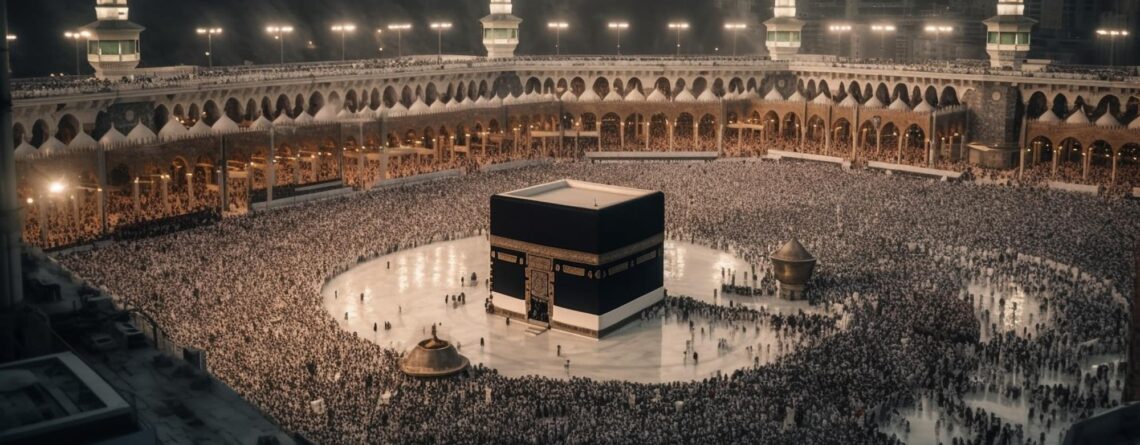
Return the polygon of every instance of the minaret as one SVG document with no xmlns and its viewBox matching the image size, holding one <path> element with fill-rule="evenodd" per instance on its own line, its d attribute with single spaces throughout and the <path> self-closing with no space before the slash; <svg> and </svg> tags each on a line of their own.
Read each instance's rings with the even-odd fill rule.
<svg viewBox="0 0 1140 445">
<path fill-rule="evenodd" d="M 798 53 L 801 46 L 803 21 L 796 18 L 796 0 L 775 0 L 773 18 L 764 22 L 767 32 L 765 44 L 768 49 L 770 58 L 774 60 L 785 60 Z"/>
<path fill-rule="evenodd" d="M 88 60 L 94 69 L 96 77 L 102 79 L 115 79 L 132 75 L 140 60 L 141 52 L 139 45 L 139 36 L 145 28 L 128 20 L 129 13 L 128 0 L 96 0 L 96 21 L 81 28 L 91 33 L 87 43 Z"/>
<path fill-rule="evenodd" d="M 519 42 L 519 24 L 523 21 L 512 14 L 512 5 L 511 0 L 490 0 L 490 14 L 480 20 L 483 26 L 483 43 L 488 53 L 487 57 L 492 59 L 513 57 L 516 48 Z"/>
<path fill-rule="evenodd" d="M 995 68 L 1007 68 L 1020 69 L 1022 63 L 1030 51 L 1030 35 L 1033 27 L 1037 21 L 1024 16 L 1024 5 L 1023 0 L 998 0 L 997 7 L 997 15 L 988 19 L 983 22 L 987 27 L 986 49 L 991 61 L 991 66 Z"/>
</svg>

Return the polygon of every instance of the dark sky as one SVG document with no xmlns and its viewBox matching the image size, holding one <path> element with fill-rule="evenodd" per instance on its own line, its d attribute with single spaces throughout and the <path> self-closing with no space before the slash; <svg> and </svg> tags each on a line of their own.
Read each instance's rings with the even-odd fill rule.
<svg viewBox="0 0 1140 445">
<path fill-rule="evenodd" d="M 335 21 L 355 22 L 359 30 L 347 40 L 349 58 L 373 57 L 380 54 L 375 29 L 384 23 L 409 21 L 417 28 L 404 38 L 404 53 L 435 53 L 437 40 L 426 24 L 437 19 L 451 21 L 455 27 L 444 35 L 444 53 L 481 54 L 479 18 L 488 13 L 488 0 L 130 0 L 131 20 L 148 28 L 142 35 L 143 64 L 150 67 L 183 64 L 205 64 L 205 39 L 195 34 L 197 26 L 221 26 L 226 32 L 215 41 L 215 65 L 277 62 L 277 45 L 263 31 L 270 22 L 290 22 L 297 30 L 287 43 L 286 60 L 326 60 L 339 58 L 339 37 L 328 29 Z M 564 18 L 572 27 L 562 35 L 563 53 L 607 53 L 614 50 L 614 34 L 604 29 L 608 20 L 623 18 L 632 28 L 622 36 L 624 53 L 672 53 L 675 35 L 667 32 L 667 22 L 684 19 L 694 27 L 684 36 L 686 51 L 712 52 L 718 46 L 727 51 L 729 37 L 721 28 L 726 19 L 713 0 L 515 0 L 515 15 L 524 19 L 519 54 L 553 53 L 554 34 L 546 28 L 547 22 L 556 17 Z M 9 27 L 20 38 L 13 47 L 12 62 L 17 78 L 75 71 L 73 42 L 63 38 L 63 32 L 94 21 L 94 0 L 9 0 Z M 384 33 L 385 55 L 396 52 L 395 36 Z M 741 52 L 755 43 L 741 37 Z M 303 49 L 308 40 L 314 41 L 315 49 Z M 761 19 L 754 17 L 743 19 L 757 24 Z M 84 62 L 85 73 L 91 72 Z"/>
</svg>

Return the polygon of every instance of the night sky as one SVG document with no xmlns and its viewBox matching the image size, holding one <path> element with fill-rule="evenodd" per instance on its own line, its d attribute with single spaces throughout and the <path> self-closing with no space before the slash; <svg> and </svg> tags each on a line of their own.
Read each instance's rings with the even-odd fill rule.
<svg viewBox="0 0 1140 445">
<path fill-rule="evenodd" d="M 181 64 L 206 65 L 206 39 L 194 33 L 197 27 L 221 26 L 225 34 L 214 41 L 215 64 L 277 63 L 278 46 L 264 31 L 269 23 L 290 23 L 297 29 L 286 43 L 286 61 L 340 59 L 340 37 L 328 28 L 338 20 L 356 23 L 358 30 L 348 38 L 348 58 L 379 57 L 381 43 L 375 36 L 375 29 L 392 22 L 412 22 L 416 29 L 404 35 L 404 53 L 436 53 L 436 37 L 426 25 L 433 21 L 451 21 L 455 27 L 444 34 L 443 49 L 445 53 L 482 54 L 479 19 L 488 13 L 488 0 L 130 0 L 131 20 L 148 28 L 142 36 L 143 66 L 167 66 Z M 759 23 L 760 18 L 726 18 L 712 0 L 515 0 L 514 14 L 522 18 L 522 39 L 517 55 L 553 53 L 554 33 L 547 29 L 547 22 L 559 17 L 570 23 L 571 28 L 562 34 L 563 54 L 612 53 L 616 36 L 604 28 L 613 18 L 629 21 L 631 29 L 622 35 L 623 52 L 641 54 L 674 52 L 675 34 L 668 33 L 667 22 L 684 19 L 693 26 L 685 35 L 684 50 L 712 53 L 716 46 L 727 52 L 729 37 L 721 28 L 726 19 Z M 12 0 L 8 2 L 10 29 L 19 39 L 12 48 L 12 65 L 17 78 L 75 72 L 74 43 L 63 37 L 63 32 L 94 21 L 94 0 Z M 384 31 L 384 57 L 396 53 L 395 35 Z M 740 40 L 740 51 L 761 43 Z M 306 49 L 306 42 L 312 40 L 315 48 Z M 90 67 L 83 63 L 84 73 L 90 73 Z"/>
</svg>

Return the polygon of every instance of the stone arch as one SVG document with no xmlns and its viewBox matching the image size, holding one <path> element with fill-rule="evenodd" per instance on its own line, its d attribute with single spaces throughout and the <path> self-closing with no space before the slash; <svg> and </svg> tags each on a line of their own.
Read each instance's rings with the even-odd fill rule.
<svg viewBox="0 0 1140 445">
<path fill-rule="evenodd" d="M 192 103 L 188 108 L 186 125 L 189 126 L 194 124 L 203 117 L 203 113 L 199 107 L 197 103 Z"/>
<path fill-rule="evenodd" d="M 242 105 L 236 98 L 230 97 L 223 104 L 223 108 L 220 114 L 215 116 L 209 107 L 213 102 L 207 102 L 206 111 L 209 116 L 207 123 L 211 125 L 224 114 L 227 117 L 237 123 L 242 122 Z"/>
<path fill-rule="evenodd" d="M 439 93 L 437 88 L 434 82 L 429 82 L 424 92 L 424 102 L 428 105 L 430 105 L 439 99 Z"/>
<path fill-rule="evenodd" d="M 609 94 L 610 90 L 610 83 L 606 77 L 599 77 L 593 82 L 592 88 L 595 94 L 597 94 L 599 98 L 605 98 Z"/>
<path fill-rule="evenodd" d="M 695 97 L 699 97 L 708 87 L 708 81 L 703 77 L 696 77 L 693 81 L 690 87 L 691 94 Z"/>
<path fill-rule="evenodd" d="M 570 82 L 570 92 L 576 96 L 580 96 L 584 92 L 586 88 L 586 84 L 584 80 L 580 77 L 574 77 Z"/>
<path fill-rule="evenodd" d="M 348 110 L 349 112 L 354 113 L 359 110 L 359 101 L 357 92 L 353 89 L 349 89 L 345 94 L 344 101 L 344 109 Z"/>
<path fill-rule="evenodd" d="M 416 98 L 414 90 L 409 85 L 405 85 L 402 89 L 399 98 L 398 102 L 405 107 L 410 107 L 414 103 Z"/>
<path fill-rule="evenodd" d="M 1120 101 L 1118 97 L 1114 95 L 1106 95 L 1099 100 L 1094 110 L 1092 115 L 1098 118 L 1106 113 L 1111 113 L 1111 115 L 1119 121 L 1122 114 Z"/>
<path fill-rule="evenodd" d="M 543 84 L 543 94 L 553 94 L 556 90 L 557 86 L 553 79 L 547 78 Z"/>
<path fill-rule="evenodd" d="M 685 143 L 692 141 L 695 129 L 696 121 L 694 116 L 687 112 L 683 112 L 677 115 L 676 121 L 671 124 L 674 126 L 674 139 L 682 143 L 678 145 L 684 146 L 688 144 Z"/>
<path fill-rule="evenodd" d="M 287 95 L 283 94 L 278 96 L 275 106 L 274 113 L 271 119 L 275 119 L 284 113 L 287 117 L 291 117 L 291 110 L 292 106 L 290 100 Z"/>
<path fill-rule="evenodd" d="M 52 133 L 50 125 L 45 119 L 39 119 L 34 122 L 32 128 L 30 144 L 36 147 L 40 146 L 51 137 Z"/>
<path fill-rule="evenodd" d="M 380 91 L 378 88 L 373 88 L 370 93 L 369 97 L 368 106 L 371 110 L 378 110 L 383 104 Z"/>
<path fill-rule="evenodd" d="M 834 97 L 834 93 L 826 80 L 820 80 L 818 87 L 819 94 L 823 94 L 830 99 Z"/>
<path fill-rule="evenodd" d="M 396 90 L 393 86 L 389 85 L 384 88 L 382 95 L 381 104 L 386 108 L 390 108 L 394 106 L 398 103 L 400 99 L 396 92 Z"/>
<path fill-rule="evenodd" d="M 1102 139 L 1097 139 L 1090 145 L 1086 154 L 1089 158 L 1088 161 L 1090 172 L 1095 168 L 1107 170 L 1111 168 L 1112 162 L 1112 158 L 1114 151 L 1112 145 Z"/>
<path fill-rule="evenodd" d="M 305 112 L 306 106 L 306 100 L 302 94 L 297 94 L 294 99 L 293 109 L 291 115 L 293 118 L 299 117 L 301 113 Z"/>
<path fill-rule="evenodd" d="M 1065 94 L 1058 94 L 1054 96 L 1052 109 L 1056 115 L 1062 119 L 1064 119 L 1070 114 L 1070 106 L 1068 98 Z"/>
<path fill-rule="evenodd" d="M 622 120 L 618 114 L 611 112 L 602 116 L 599 129 L 599 134 L 602 146 L 617 146 L 620 140 Z"/>
<path fill-rule="evenodd" d="M 259 112 L 261 117 L 264 117 L 269 120 L 273 120 L 276 116 L 276 113 L 273 104 L 268 96 L 264 96 L 262 99 Z"/>
<path fill-rule="evenodd" d="M 674 84 L 671 95 L 668 95 L 670 99 L 674 97 L 684 91 L 688 85 L 687 81 L 682 77 L 678 77 Z"/>
<path fill-rule="evenodd" d="M 908 92 L 908 88 L 906 84 L 902 83 L 897 83 L 894 87 L 891 94 L 890 101 L 884 103 L 887 104 L 893 103 L 897 99 L 901 99 L 905 103 L 911 108 L 913 109 L 913 106 L 910 105 L 912 102 L 911 98 Z"/>
<path fill-rule="evenodd" d="M 1031 95 L 1027 103 L 1026 110 L 1026 114 L 1029 118 L 1034 119 L 1039 118 L 1047 109 L 1048 104 L 1047 99 L 1044 93 L 1039 90 Z"/>
<path fill-rule="evenodd" d="M 173 108 L 172 113 L 172 117 L 176 119 L 180 122 L 185 122 L 187 116 L 184 108 L 182 104 L 176 104 Z"/>
<path fill-rule="evenodd" d="M 542 87 L 542 82 L 538 78 L 534 77 L 529 77 L 525 85 L 525 93 L 530 94 L 538 92 L 541 93 Z"/>
<path fill-rule="evenodd" d="M 70 143 L 82 128 L 82 126 L 78 119 L 73 114 L 65 114 L 60 119 L 57 125 L 56 138 L 65 144 Z M 165 105 L 159 105 L 155 110 L 156 119 L 159 115 L 160 111 L 168 117 L 168 113 Z M 163 124 L 166 124 L 164 119 Z"/>
<path fill-rule="evenodd" d="M 625 90 L 623 90 L 623 96 L 629 94 L 633 91 L 637 91 L 644 94 L 644 91 L 642 81 L 637 77 L 632 77 L 627 80 L 625 86 Z"/>
<path fill-rule="evenodd" d="M 940 105 L 938 93 L 934 86 L 928 86 L 924 93 L 924 99 L 931 105 L 936 106 Z"/>
<path fill-rule="evenodd" d="M 259 114 L 259 108 L 255 99 L 251 98 L 247 100 L 243 116 L 241 116 L 244 121 L 249 122 L 255 121 Z M 240 120 L 235 122 L 241 122 Z"/>
<path fill-rule="evenodd" d="M 28 139 L 27 131 L 22 123 L 13 123 L 13 146 L 17 147 Z"/>
<path fill-rule="evenodd" d="M 481 80 L 479 85 L 478 93 L 476 98 L 481 97 L 488 98 L 490 93 L 490 87 L 486 80 Z"/>
<path fill-rule="evenodd" d="M 883 104 L 888 106 L 891 102 L 891 95 L 885 83 L 880 82 L 876 88 L 874 92 L 874 97 L 878 99 Z"/>
<path fill-rule="evenodd" d="M 579 124 L 582 131 L 598 131 L 598 120 L 597 115 L 593 113 L 588 112 L 584 113 L 580 116 Z"/>
<path fill-rule="evenodd" d="M 794 112 L 788 112 L 783 117 L 778 128 L 782 132 L 780 134 L 784 139 L 793 140 L 798 140 L 801 123 L 800 116 Z"/>
<path fill-rule="evenodd" d="M 958 91 L 953 85 L 947 85 L 942 90 L 939 100 L 939 107 L 948 107 L 960 105 Z"/>
<path fill-rule="evenodd" d="M 1079 170 L 1081 165 L 1084 151 L 1084 145 L 1077 139 L 1073 137 L 1067 137 L 1060 141 L 1059 145 L 1056 149 L 1057 163 L 1062 166 L 1066 164 L 1075 164 Z"/>
<path fill-rule="evenodd" d="M 716 142 L 717 126 L 717 118 L 712 114 L 706 113 L 703 114 L 698 122 L 698 126 L 697 128 L 699 140 L 708 148 L 707 146 L 710 142 L 715 146 Z"/>
<path fill-rule="evenodd" d="M 667 97 L 665 98 L 672 99 L 672 86 L 669 80 L 663 77 L 656 79 L 654 85 L 654 89 L 659 91 Z"/>
<path fill-rule="evenodd" d="M 726 92 L 725 86 L 725 82 L 720 77 L 714 80 L 711 88 L 713 93 L 716 97 L 721 98 L 725 96 Z"/>
<path fill-rule="evenodd" d="M 325 99 L 322 93 L 315 91 L 310 96 L 307 109 L 308 114 L 315 116 L 325 105 Z"/>
<path fill-rule="evenodd" d="M 738 77 L 733 77 L 729 82 L 728 87 L 728 91 L 738 93 L 738 94 L 744 92 L 744 83 L 742 79 Z"/>
</svg>

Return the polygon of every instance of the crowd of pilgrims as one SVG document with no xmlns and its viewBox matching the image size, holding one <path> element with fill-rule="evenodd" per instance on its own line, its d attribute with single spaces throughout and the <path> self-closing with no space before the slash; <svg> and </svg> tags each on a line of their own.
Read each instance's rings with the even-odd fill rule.
<svg viewBox="0 0 1140 445">
<path fill-rule="evenodd" d="M 818 164 L 721 161 L 707 163 L 601 164 L 561 161 L 495 173 L 479 173 L 226 219 L 208 228 L 113 244 L 59 258 L 63 264 L 119 300 L 147 313 L 176 343 L 208 351 L 208 370 L 288 430 L 320 443 L 898 443 L 909 439 L 912 411 L 937 410 L 939 442 L 949 444 L 1055 444 L 1069 423 L 1118 404 L 1123 370 L 1111 363 L 1092 370 L 1082 364 L 1096 356 L 1123 352 L 1126 319 L 1119 295 L 1131 281 L 1131 240 L 1139 215 L 1135 203 L 1027 188 L 998 187 L 905 178 Z M 651 384 L 583 379 L 507 378 L 479 365 L 455 379 L 419 380 L 403 376 L 396 367 L 400 354 L 344 331 L 322 307 L 320 290 L 327 280 L 363 261 L 404 248 L 481 233 L 488 225 L 487 196 L 565 177 L 665 192 L 668 236 L 732 251 L 758 269 L 730 272 L 732 285 L 762 287 L 767 253 L 796 236 L 821 261 L 807 296 L 813 304 L 838 309 L 839 318 L 792 316 L 795 344 L 774 360 L 700 381 Z M 685 316 L 699 328 L 727 322 L 749 326 L 748 319 L 765 315 L 678 297 L 643 316 Z M 966 402 L 980 392 L 1030 406 L 1026 418 L 1010 418 Z M 1023 288 L 1028 296 L 1012 302 L 966 283 L 988 283 L 991 289 Z M 323 400 L 324 411 L 312 409 L 313 400 Z"/>
</svg>

